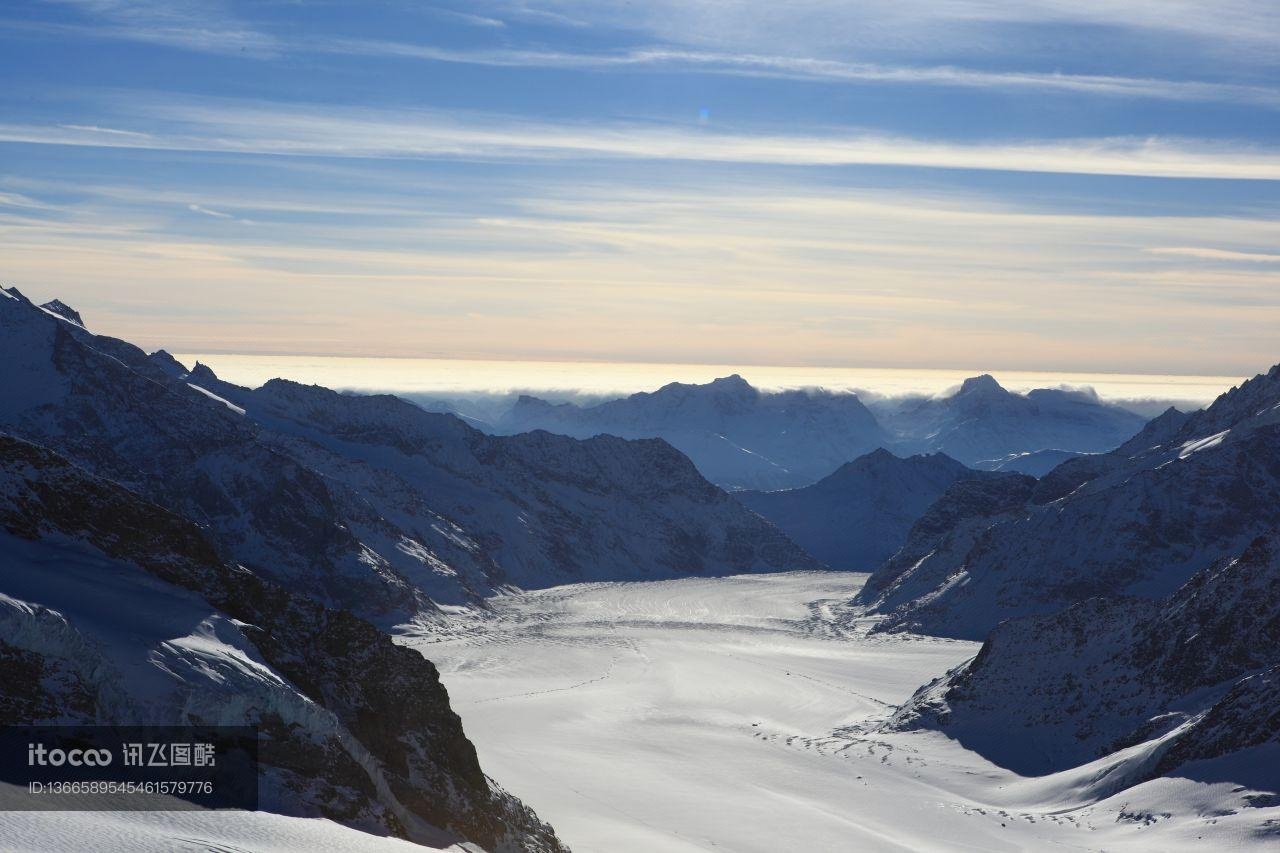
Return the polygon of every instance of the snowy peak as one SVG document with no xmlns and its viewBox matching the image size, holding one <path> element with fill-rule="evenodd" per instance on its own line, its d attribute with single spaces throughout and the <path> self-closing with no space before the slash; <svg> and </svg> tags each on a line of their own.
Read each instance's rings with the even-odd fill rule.
<svg viewBox="0 0 1280 853">
<path fill-rule="evenodd" d="M 149 359 L 153 364 L 166 374 L 175 378 L 186 379 L 191 373 L 178 360 L 165 350 L 161 349 L 150 354 Z"/>
<path fill-rule="evenodd" d="M 692 394 L 718 393 L 723 394 L 751 394 L 759 392 L 750 383 L 739 374 L 735 373 L 724 377 L 720 377 L 704 384 L 677 382 L 671 382 L 658 389 L 653 395 L 667 395 L 682 396 Z"/>
<path fill-rule="evenodd" d="M 982 395 L 986 396 L 997 395 L 1005 395 L 1010 394 L 997 381 L 991 374 L 981 374 L 981 375 L 969 378 L 964 381 L 955 396 L 969 396 Z"/>
<path fill-rule="evenodd" d="M 1187 414 L 1172 406 L 1171 406 L 1151 421 L 1152 424 L 1164 424 L 1173 421 L 1177 421 L 1179 425 L 1186 420 Z"/>
<path fill-rule="evenodd" d="M 214 371 L 209 367 L 198 360 L 189 373 L 189 378 L 195 381 L 200 382 L 217 383 L 220 381 Z"/>
<path fill-rule="evenodd" d="M 1272 422 L 1280 418 L 1280 363 L 1265 373 L 1258 375 L 1221 395 L 1208 408 L 1191 414 L 1175 437 L 1180 440 L 1193 440 L 1242 426 Z"/>
<path fill-rule="evenodd" d="M 722 394 L 745 395 L 754 395 L 760 393 L 751 384 L 740 375 L 735 373 L 725 377 L 717 378 L 707 385 L 708 390 Z"/>
<path fill-rule="evenodd" d="M 884 448 L 877 448 L 845 466 L 860 466 L 865 467 L 891 465 L 905 461 L 902 458 L 897 456 L 890 451 Z"/>
<path fill-rule="evenodd" d="M 571 403 L 565 403 L 557 405 L 538 397 L 526 394 L 520 394 L 513 406 L 513 412 L 541 412 L 549 410 L 574 408 Z"/>
<path fill-rule="evenodd" d="M 1183 427 L 1190 417 L 1190 413 L 1183 412 L 1175 407 L 1171 406 L 1149 422 L 1143 433 L 1155 436 L 1171 436 Z"/>
<path fill-rule="evenodd" d="M 636 394 L 630 400 L 641 400 L 648 398 L 650 405 L 657 410 L 665 410 L 668 414 L 698 417 L 728 417 L 745 415 L 751 411 L 762 394 L 737 373 L 729 376 L 718 378 L 707 384 L 669 383 L 651 394 Z"/>
<path fill-rule="evenodd" d="M 908 479 L 922 474 L 944 478 L 958 479 L 967 475 L 976 475 L 977 472 L 943 453 L 918 454 L 907 457 L 901 457 L 884 448 L 878 448 L 843 465 L 830 475 L 809 488 L 827 491 L 846 489 L 850 484 L 867 477 Z"/>
<path fill-rule="evenodd" d="M 457 442 L 459 447 L 467 447 L 481 438 L 481 433 L 453 415 L 428 412 L 399 397 L 387 394 L 368 395 L 344 394 L 316 385 L 307 385 L 276 377 L 251 393 L 241 391 L 236 400 L 244 402 L 250 412 L 317 430 L 342 440 L 397 448 L 407 455 L 429 452 L 442 440 Z"/>
<path fill-rule="evenodd" d="M 55 316 L 83 329 L 85 328 L 83 321 L 79 313 L 57 298 L 38 306 L 33 303 L 15 287 L 0 287 L 0 295 L 8 297 L 8 301 L 16 302 L 23 305 L 34 307 L 47 314 Z"/>
<path fill-rule="evenodd" d="M 989 373 L 967 379 L 953 395 L 937 398 L 911 398 L 876 405 L 884 424 L 899 437 L 899 448 L 908 452 L 940 450 L 967 465 L 990 468 L 1007 459 L 1048 450 L 1076 453 L 1099 453 L 1114 449 L 1139 431 L 1147 419 L 1125 409 L 1100 401 L 1092 391 L 1037 389 L 1021 395 L 1004 389 Z"/>
<path fill-rule="evenodd" d="M 849 464 L 853 466 L 877 469 L 905 470 L 911 468 L 933 468 L 950 471 L 954 473 L 963 473 L 969 470 L 966 466 L 942 452 L 923 454 L 901 457 L 884 448 L 878 448 Z"/>
<path fill-rule="evenodd" d="M 1116 456 L 1131 460 L 1129 466 L 1142 465 L 1164 454 L 1177 451 L 1182 458 L 1227 440 L 1232 441 L 1246 440 L 1253 430 L 1280 423 L 1280 364 L 1223 393 L 1206 409 L 1185 414 L 1172 407 L 1150 422 L 1132 439 L 1117 449 Z"/>
<path fill-rule="evenodd" d="M 41 308 L 81 327 L 85 328 L 83 321 L 80 314 L 57 298 L 40 306 Z"/>
<path fill-rule="evenodd" d="M 1132 456 L 1142 452 L 1163 446 L 1173 440 L 1193 416 L 1189 413 L 1183 412 L 1171 406 L 1158 416 L 1147 423 L 1139 433 L 1117 449 L 1117 455 Z"/>
</svg>

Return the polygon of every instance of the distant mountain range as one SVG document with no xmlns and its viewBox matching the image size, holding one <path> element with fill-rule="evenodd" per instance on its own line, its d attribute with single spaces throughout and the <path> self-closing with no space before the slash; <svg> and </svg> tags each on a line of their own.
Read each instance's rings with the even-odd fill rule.
<svg viewBox="0 0 1280 853">
<path fill-rule="evenodd" d="M 654 392 L 642 393 L 584 408 L 571 403 L 556 405 L 523 395 L 496 427 L 505 434 L 539 429 L 581 438 L 607 433 L 626 438 L 661 437 L 689 457 L 706 477 L 726 488 L 782 488 L 810 484 L 871 449 L 892 443 L 872 414 L 854 394 L 811 391 L 761 392 L 736 374 L 702 385 L 671 383 Z"/>
<path fill-rule="evenodd" d="M 490 428 L 504 435 L 539 429 L 580 438 L 606 433 L 628 438 L 661 437 L 686 454 L 707 478 L 727 489 L 766 491 L 809 486 L 871 450 L 885 448 L 900 456 L 941 452 L 969 466 L 994 470 L 1017 470 L 1039 475 L 1070 456 L 1112 450 L 1140 430 L 1147 419 L 1118 406 L 1102 402 L 1089 392 L 1046 389 L 1017 394 L 1007 391 L 988 375 L 971 378 L 950 396 L 879 400 L 870 409 L 853 393 L 816 390 L 760 391 L 735 374 L 704 385 L 673 383 L 655 391 L 589 406 L 564 403 L 556 405 L 525 395 Z"/>
<path fill-rule="evenodd" d="M 877 417 L 896 438 L 901 452 L 943 452 L 967 465 L 996 469 L 1012 455 L 1052 450 L 1085 453 L 1111 451 L 1143 428 L 1147 418 L 1098 399 L 1092 392 L 1040 388 L 1020 395 L 1006 390 L 990 375 L 985 374 L 965 380 L 959 389 L 950 396 L 888 400 L 877 407 Z"/>
</svg>

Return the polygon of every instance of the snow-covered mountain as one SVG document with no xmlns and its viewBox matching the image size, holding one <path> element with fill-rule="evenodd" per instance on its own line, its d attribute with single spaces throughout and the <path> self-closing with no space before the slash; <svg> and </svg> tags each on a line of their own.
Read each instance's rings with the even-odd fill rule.
<svg viewBox="0 0 1280 853">
<path fill-rule="evenodd" d="M 953 528 L 927 514 L 920 524 L 933 533 L 883 566 L 862 593 L 864 603 L 887 616 L 884 629 L 909 628 L 980 640 L 1005 617 L 1052 613 L 1094 596 L 1158 599 L 1171 593 L 1217 559 L 1239 553 L 1256 537 L 1280 529 L 1280 366 L 1229 391 L 1206 409 L 1188 416 L 1171 409 L 1114 452 L 1080 457 L 1059 465 L 1026 492 L 1025 500 L 1000 502 L 992 508 L 974 504 Z"/>
<path fill-rule="evenodd" d="M 35 306 L 13 290 L 0 295 L 0 429 L 50 447 L 92 472 L 109 478 L 207 528 L 222 554 L 327 605 L 349 608 L 380 622 L 399 621 L 433 609 L 433 602 L 472 601 L 509 583 L 533 587 L 588 580 L 640 579 L 817 567 L 817 563 L 774 528 L 702 478 L 687 459 L 661 440 L 629 441 L 604 437 L 584 442 L 543 433 L 504 437 L 487 436 L 449 415 L 433 414 L 391 396 L 351 396 L 277 380 L 255 391 L 228 385 L 200 365 L 188 372 L 165 352 L 149 356 L 128 343 L 90 333 L 61 313 Z"/>
<path fill-rule="evenodd" d="M 1110 772 L 1090 781 L 1099 797 L 1172 771 L 1198 779 L 1269 780 L 1272 790 L 1279 779 L 1274 758 L 1280 751 L 1280 539 L 1275 533 L 1254 540 L 1238 555 L 1215 563 L 1165 599 L 1092 598 L 1053 615 L 1011 620 L 996 629 L 975 658 L 919 692 L 890 722 L 890 728 L 937 728 L 999 764 L 1024 775 L 1039 775 L 1081 765 L 1111 754 L 1120 759 Z M 1224 769 L 1235 775 L 1216 777 Z"/>
<path fill-rule="evenodd" d="M 264 811 L 328 819 L 375 834 L 397 836 L 439 847 L 466 839 L 489 850 L 562 851 L 552 830 L 484 775 L 432 663 L 351 614 L 331 609 L 219 559 L 217 550 L 198 527 L 117 484 L 93 475 L 48 449 L 0 432 L 0 724 L 257 725 L 260 733 L 259 805 Z"/>
<path fill-rule="evenodd" d="M 991 481 L 960 481 L 916 523 L 905 546 L 873 574 L 860 596 L 876 612 L 887 614 L 880 630 L 913 628 L 964 638 L 990 634 L 976 657 L 924 687 L 886 723 L 888 730 L 936 729 L 1019 775 L 1071 778 L 1073 792 L 1100 801 L 1148 780 L 1174 775 L 1209 783 L 1229 781 L 1271 792 L 1280 784 L 1275 759 L 1280 753 L 1280 451 L 1280 365 L 1221 396 L 1210 408 L 1189 415 L 1170 409 L 1112 453 L 1085 456 L 1062 463 L 1039 481 L 1012 473 Z M 1274 795 L 1261 796 L 1254 805 L 1274 805 Z"/>
<path fill-rule="evenodd" d="M 394 397 L 356 397 L 276 379 L 251 392 L 210 379 L 207 383 L 269 428 L 273 440 L 335 482 L 353 489 L 385 519 L 409 517 L 415 509 L 403 502 L 411 496 L 425 496 L 432 508 L 461 527 L 492 556 L 508 582 L 529 588 L 585 580 L 643 579 L 815 566 L 814 562 L 774 528 L 746 513 L 726 494 L 702 478 L 687 459 L 661 440 L 627 440 L 605 435 L 581 441 L 541 431 L 506 437 L 487 436 L 451 416 L 430 414 Z"/>
<path fill-rule="evenodd" d="M 1019 517 L 1037 482 L 1033 477 L 1012 473 L 996 473 L 989 477 L 958 480 L 918 518 L 907 534 L 903 546 L 872 573 L 859 594 L 859 600 L 870 604 L 873 612 L 896 613 L 930 597 L 953 576 L 954 568 L 949 559 L 934 559 L 939 555 L 968 554 L 995 524 Z M 882 630 L 899 627 L 892 617 L 879 624 Z"/>
<path fill-rule="evenodd" d="M 810 553 L 834 569 L 865 571 L 878 566 L 900 549 L 915 521 L 959 479 L 993 476 L 967 467 L 944 454 L 918 455 L 903 459 L 881 448 L 848 463 L 816 484 L 798 489 L 768 492 L 747 491 L 735 493 L 737 499 L 775 524 Z"/>
<path fill-rule="evenodd" d="M 989 374 L 968 378 L 955 393 L 944 397 L 908 398 L 879 402 L 875 408 L 877 416 L 899 443 L 900 452 L 942 452 L 968 465 L 994 469 L 1011 456 L 1049 450 L 1092 453 L 1110 451 L 1141 430 L 1147 419 L 1116 405 L 1105 404 L 1091 392 L 1040 388 L 1020 395 L 1006 390 Z"/>
<path fill-rule="evenodd" d="M 499 431 L 510 434 L 539 429 L 580 438 L 606 434 L 629 438 L 661 437 L 688 456 L 706 478 L 728 489 L 775 489 L 810 485 L 850 460 L 891 442 L 872 414 L 854 394 L 798 390 L 773 393 L 761 392 L 736 374 L 703 385 L 672 383 L 657 390 L 585 407 L 569 403 L 555 405 L 531 396 L 522 396 L 498 424 Z"/>
</svg>

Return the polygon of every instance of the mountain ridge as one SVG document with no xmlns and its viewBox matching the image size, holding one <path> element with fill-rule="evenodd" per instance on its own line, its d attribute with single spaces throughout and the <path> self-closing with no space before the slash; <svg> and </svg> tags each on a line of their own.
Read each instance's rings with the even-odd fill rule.
<svg viewBox="0 0 1280 853">
<path fill-rule="evenodd" d="M 968 378 L 948 395 L 883 399 L 864 405 L 855 393 L 807 389 L 762 392 L 737 373 L 703 384 L 669 383 L 658 389 L 583 407 L 572 402 L 554 403 L 523 393 L 492 429 L 504 434 L 539 428 L 581 438 L 603 433 L 629 437 L 663 437 L 691 458 L 707 478 L 732 491 L 776 491 L 810 486 L 846 463 L 880 447 L 902 456 L 944 452 L 972 468 L 1020 470 L 1039 475 L 1073 455 L 1109 451 L 1138 432 L 1147 419 L 1101 400 L 1091 392 L 1041 388 L 1020 395 L 1004 389 L 990 373 Z"/>
<path fill-rule="evenodd" d="M 728 489 L 789 487 L 810 484 L 848 461 L 888 441 L 875 418 L 855 395 L 815 391 L 761 392 L 738 374 L 733 374 L 702 385 L 673 382 L 654 390 L 585 407 L 570 403 L 555 404 L 524 394 L 497 424 L 498 431 L 507 434 L 542 429 L 584 439 L 602 433 L 628 438 L 663 438 L 689 457 L 706 477 Z"/>
<path fill-rule="evenodd" d="M 551 585 L 582 580 L 682 575 L 818 567 L 780 533 L 701 478 L 686 460 L 665 444 L 489 437 L 452 416 L 433 414 L 391 396 L 351 396 L 277 379 L 254 391 L 223 383 L 204 364 L 182 372 L 171 357 L 149 356 L 126 342 L 97 336 L 8 292 L 0 303 L 0 376 L 10 392 L 0 404 L 0 427 L 47 446 L 207 526 L 226 555 L 300 588 L 329 605 L 350 607 L 382 624 L 433 613 L 436 601 L 475 603 L 506 584 Z"/>
<path fill-rule="evenodd" d="M 1266 743 L 1280 743 L 1280 620 L 1280 550 L 1275 535 L 1257 537 L 1242 552 L 1203 570 L 1166 599 L 1090 598 L 1055 614 L 1010 620 L 997 627 L 974 659 L 919 691 L 886 725 L 890 730 L 938 729 L 1001 765 L 1028 776 L 1055 772 L 1149 742 L 1154 748 L 1149 757 L 1119 776 L 1116 785 L 1123 787 L 1177 771 L 1190 762 L 1214 759 Z"/>
<path fill-rule="evenodd" d="M 873 597 L 883 584 L 870 582 L 860 601 L 885 617 L 881 630 L 913 629 L 981 640 L 1002 618 L 1049 613 L 1094 595 L 1129 595 L 1155 599 L 1169 594 L 1216 558 L 1239 550 L 1280 523 L 1280 372 L 1276 368 L 1222 395 L 1208 408 L 1188 416 L 1171 409 L 1114 451 L 1067 460 L 1044 476 L 1021 504 L 977 522 L 984 530 L 974 542 L 961 537 L 921 555 L 921 562 L 907 570 L 916 593 L 890 601 Z M 905 575 L 894 581 L 901 588 Z"/>
<path fill-rule="evenodd" d="M 937 397 L 906 398 L 877 405 L 877 412 L 886 428 L 898 437 L 900 450 L 907 453 L 941 451 L 970 466 L 981 467 L 1015 453 L 1032 453 L 1049 450 L 1089 453 L 1110 451 L 1133 436 L 1148 419 L 1115 405 L 1104 403 L 1091 391 L 1052 389 L 1034 389 L 1022 395 L 1008 391 L 988 373 L 966 379 L 954 393 Z"/>
<path fill-rule="evenodd" d="M 798 489 L 770 492 L 735 492 L 737 499 L 778 526 L 805 549 L 832 568 L 865 571 L 881 564 L 901 548 L 913 523 L 957 480 L 991 475 L 973 470 L 941 453 L 899 458 L 883 447 L 847 463 L 817 483 Z"/>
</svg>

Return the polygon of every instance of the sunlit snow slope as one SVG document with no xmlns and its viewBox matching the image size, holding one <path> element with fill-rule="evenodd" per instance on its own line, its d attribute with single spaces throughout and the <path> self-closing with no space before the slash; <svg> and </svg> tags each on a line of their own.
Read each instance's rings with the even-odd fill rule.
<svg viewBox="0 0 1280 853">
<path fill-rule="evenodd" d="M 294 817 L 262 812 L 180 811 L 156 812 L 7 812 L 3 819 L 3 851 L 77 851 L 91 849 L 96 853 L 303 853 L 421 853 L 430 849 L 399 839 L 368 834 L 323 819 Z M 475 847 L 455 845 L 444 849 L 444 853 L 470 853 Z"/>
</svg>

